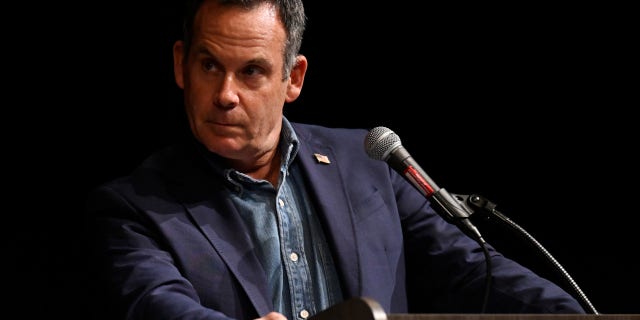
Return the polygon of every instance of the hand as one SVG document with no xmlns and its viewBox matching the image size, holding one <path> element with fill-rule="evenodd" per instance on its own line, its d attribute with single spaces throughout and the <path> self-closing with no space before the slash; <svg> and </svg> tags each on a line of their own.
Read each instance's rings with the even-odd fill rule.
<svg viewBox="0 0 640 320">
<path fill-rule="evenodd" d="M 271 312 L 266 315 L 260 318 L 254 320 L 287 320 L 287 318 L 283 315 L 277 312 Z"/>
</svg>

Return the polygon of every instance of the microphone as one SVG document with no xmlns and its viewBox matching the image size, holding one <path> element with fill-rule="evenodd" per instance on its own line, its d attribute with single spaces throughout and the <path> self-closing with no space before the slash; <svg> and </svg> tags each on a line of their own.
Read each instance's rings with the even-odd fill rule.
<svg viewBox="0 0 640 320">
<path fill-rule="evenodd" d="M 366 137 L 364 142 L 366 151 L 370 158 L 387 162 L 389 166 L 399 173 L 434 204 L 433 208 L 444 220 L 457 226 L 466 234 L 475 240 L 481 243 L 485 243 L 479 231 L 468 219 L 473 212 L 450 194 L 443 188 L 438 187 L 436 183 L 430 178 L 411 156 L 406 149 L 402 146 L 401 141 L 398 135 L 388 128 L 380 126 L 370 130 Z"/>
</svg>

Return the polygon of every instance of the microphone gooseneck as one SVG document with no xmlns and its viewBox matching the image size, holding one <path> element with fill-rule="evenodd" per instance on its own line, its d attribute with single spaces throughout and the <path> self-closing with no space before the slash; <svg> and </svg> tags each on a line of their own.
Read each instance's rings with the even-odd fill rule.
<svg viewBox="0 0 640 320">
<path fill-rule="evenodd" d="M 450 194 L 443 188 L 439 188 L 420 167 L 403 147 L 399 136 L 389 129 L 381 126 L 371 129 L 365 139 L 365 149 L 370 158 L 384 161 L 422 193 L 425 197 L 431 201 L 433 209 L 446 221 L 455 225 L 463 232 L 479 243 L 483 249 L 486 258 L 488 275 L 486 279 L 486 285 L 485 300 L 483 304 L 483 313 L 487 304 L 491 282 L 491 259 L 485 245 L 486 243 L 477 229 L 468 218 L 474 212 L 474 208 L 478 208 L 488 212 L 493 216 L 504 222 L 527 237 L 561 273 L 570 284 L 572 289 L 577 293 L 583 306 L 594 314 L 598 313 L 586 296 L 560 264 L 532 237 L 523 229 L 495 210 L 495 205 L 478 196 L 466 197 L 473 207 L 467 206 L 467 201 L 462 201 Z"/>
</svg>

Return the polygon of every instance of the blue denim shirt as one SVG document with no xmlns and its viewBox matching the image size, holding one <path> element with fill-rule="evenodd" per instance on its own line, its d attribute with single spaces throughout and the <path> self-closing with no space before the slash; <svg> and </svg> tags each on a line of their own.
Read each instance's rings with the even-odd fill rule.
<svg viewBox="0 0 640 320">
<path fill-rule="evenodd" d="M 295 161 L 299 142 L 289 122 L 284 118 L 280 145 L 282 158 L 279 183 L 275 187 L 265 180 L 257 180 L 233 169 L 224 170 L 225 178 L 233 185 L 232 198 L 248 228 L 253 241 L 257 245 L 254 250 L 262 265 L 267 279 L 275 311 L 282 313 L 289 319 L 305 319 L 343 300 L 332 257 L 324 236 L 322 227 L 312 204 L 309 199 L 300 169 Z"/>
</svg>

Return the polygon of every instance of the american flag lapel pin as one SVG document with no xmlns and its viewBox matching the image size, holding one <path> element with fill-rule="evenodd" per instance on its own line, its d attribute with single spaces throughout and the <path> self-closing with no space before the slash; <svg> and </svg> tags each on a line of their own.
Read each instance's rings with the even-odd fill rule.
<svg viewBox="0 0 640 320">
<path fill-rule="evenodd" d="M 315 158 L 318 163 L 326 164 L 330 164 L 331 163 L 328 157 L 325 155 L 317 153 L 314 153 Z"/>
</svg>

